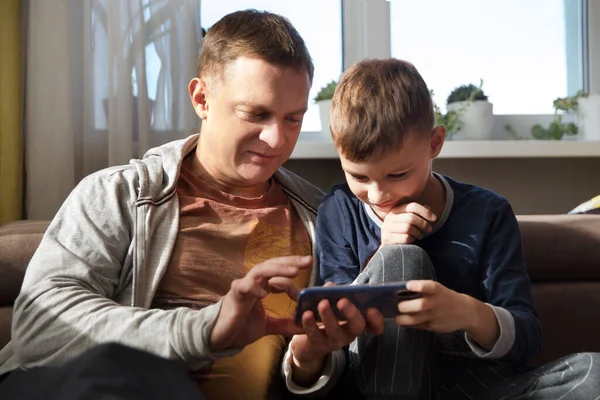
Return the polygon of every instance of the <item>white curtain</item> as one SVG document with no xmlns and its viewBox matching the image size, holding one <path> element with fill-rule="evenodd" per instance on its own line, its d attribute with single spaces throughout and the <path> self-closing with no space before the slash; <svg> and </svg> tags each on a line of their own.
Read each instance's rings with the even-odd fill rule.
<svg viewBox="0 0 600 400">
<path fill-rule="evenodd" d="M 76 184 L 85 176 L 105 167 L 128 163 L 131 158 L 140 158 L 146 150 L 169 141 L 185 137 L 199 130 L 199 121 L 190 103 L 187 88 L 188 81 L 194 77 L 197 57 L 201 46 L 200 0 L 29 0 L 26 67 L 25 134 L 27 215 L 29 219 L 50 219 Z"/>
</svg>

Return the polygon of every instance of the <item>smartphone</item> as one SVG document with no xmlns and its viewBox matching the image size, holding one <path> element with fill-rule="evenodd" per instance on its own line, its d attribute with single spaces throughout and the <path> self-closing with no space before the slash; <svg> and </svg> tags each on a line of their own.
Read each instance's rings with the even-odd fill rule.
<svg viewBox="0 0 600 400">
<path fill-rule="evenodd" d="M 336 304 L 340 299 L 345 298 L 354 304 L 365 317 L 368 308 L 374 308 L 379 310 L 385 318 L 391 318 L 399 315 L 398 307 L 398 303 L 402 301 L 409 300 L 421 297 L 420 293 L 412 292 L 406 289 L 406 282 L 399 282 L 395 283 L 372 284 L 354 285 L 349 285 L 325 287 L 312 287 L 301 290 L 297 304 L 295 318 L 296 324 L 301 325 L 301 321 L 303 313 L 308 310 L 313 311 L 316 321 L 320 323 L 320 318 L 317 307 L 318 303 L 324 299 L 329 300 L 330 305 L 338 321 L 344 321 L 345 317 L 337 308 Z"/>
</svg>

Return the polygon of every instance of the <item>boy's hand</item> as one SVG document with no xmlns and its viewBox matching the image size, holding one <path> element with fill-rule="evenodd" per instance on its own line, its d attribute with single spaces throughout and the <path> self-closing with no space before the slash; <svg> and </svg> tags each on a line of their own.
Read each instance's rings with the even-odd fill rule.
<svg viewBox="0 0 600 400">
<path fill-rule="evenodd" d="M 497 320 L 491 307 L 470 296 L 456 292 L 435 281 L 427 280 L 415 280 L 407 282 L 407 289 L 422 294 L 421 298 L 400 302 L 398 308 L 401 314 L 396 317 L 396 324 L 404 326 L 419 329 L 429 330 L 438 333 L 446 333 L 461 330 L 465 331 L 483 347 L 490 350 L 498 339 L 500 333 Z"/>
<path fill-rule="evenodd" d="M 424 234 L 432 231 L 432 226 L 437 217 L 429 208 L 418 203 L 414 202 L 395 206 L 384 219 L 381 231 L 381 241 L 382 245 L 389 244 L 410 244 L 422 238 Z"/>
</svg>

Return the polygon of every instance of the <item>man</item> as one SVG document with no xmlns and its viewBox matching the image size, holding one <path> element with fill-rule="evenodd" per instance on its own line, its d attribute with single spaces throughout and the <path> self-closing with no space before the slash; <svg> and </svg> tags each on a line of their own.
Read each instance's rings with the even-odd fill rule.
<svg viewBox="0 0 600 400">
<path fill-rule="evenodd" d="M 2 375 L 0 394 L 34 398 L 37 389 L 44 398 L 60 397 L 60 390 L 71 387 L 70 395 L 81 392 L 83 397 L 120 396 L 127 398 L 161 398 L 167 393 L 170 398 L 198 398 L 197 388 L 210 399 L 226 398 L 263 399 L 275 394 L 285 337 L 300 333 L 299 353 L 335 354 L 316 363 L 289 362 L 285 367 L 288 385 L 297 392 L 325 392 L 333 372 L 339 370 L 341 350 L 368 326 L 356 308 L 347 301 L 339 305 L 349 320 L 345 326 L 332 325 L 332 308 L 321 307 L 322 319 L 329 321 L 319 335 L 302 335 L 317 329 L 313 321 L 300 328 L 293 324 L 294 301 L 300 288 L 315 282 L 319 274 L 314 259 L 314 223 L 323 192 L 280 166 L 288 159 L 298 139 L 312 81 L 313 65 L 302 38 L 286 19 L 268 12 L 244 11 L 225 16 L 207 32 L 199 59 L 197 75 L 188 85 L 193 106 L 202 121 L 201 134 L 151 150 L 141 160 L 95 173 L 82 181 L 65 202 L 48 229 L 27 270 L 21 293 L 16 301 L 11 343 L 0 353 Z M 373 332 L 383 331 L 383 318 L 375 311 L 368 318 Z M 163 358 L 185 366 L 183 375 Z M 25 384 L 35 378 L 35 389 Z M 97 346 L 114 342 L 121 345 Z"/>
</svg>

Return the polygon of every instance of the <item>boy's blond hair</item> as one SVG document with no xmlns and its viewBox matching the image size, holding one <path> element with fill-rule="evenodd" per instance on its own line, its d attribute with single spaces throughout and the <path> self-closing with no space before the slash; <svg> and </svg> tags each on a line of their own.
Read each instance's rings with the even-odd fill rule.
<svg viewBox="0 0 600 400">
<path fill-rule="evenodd" d="M 213 78 L 222 79 L 228 64 L 240 57 L 257 58 L 276 65 L 294 67 L 299 70 L 307 73 L 311 82 L 314 74 L 314 66 L 308 50 L 303 39 L 287 18 L 269 12 L 250 9 L 231 13 L 225 16 L 216 23 L 207 31 L 198 60 L 196 72 L 198 78 L 207 79 Z"/>
<path fill-rule="evenodd" d="M 344 72 L 334 94 L 330 119 L 330 128 L 334 142 L 339 152 L 350 161 L 358 162 L 381 156 L 387 151 L 398 148 L 407 134 L 430 133 L 434 126 L 435 120 L 431 95 L 422 77 L 411 63 L 396 59 L 368 59 L 359 62 Z"/>
</svg>

